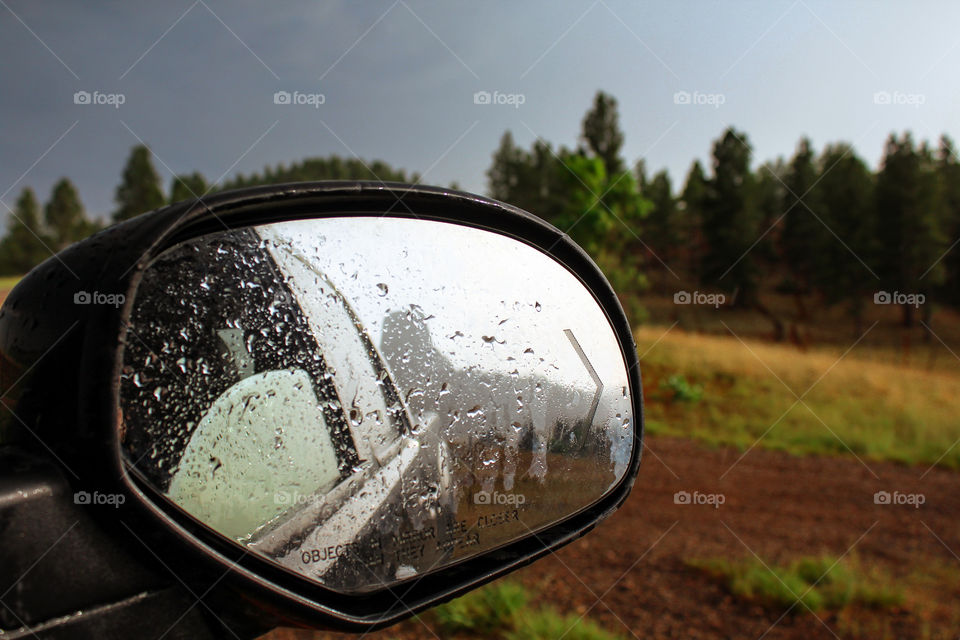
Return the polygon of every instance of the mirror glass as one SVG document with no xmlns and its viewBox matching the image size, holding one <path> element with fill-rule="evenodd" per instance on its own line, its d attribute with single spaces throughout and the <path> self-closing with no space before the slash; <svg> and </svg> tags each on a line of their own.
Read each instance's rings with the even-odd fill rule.
<svg viewBox="0 0 960 640">
<path fill-rule="evenodd" d="M 617 339 L 602 309 L 577 277 L 541 250 L 499 233 L 442 222 L 400 218 L 346 217 L 283 222 L 209 234 L 168 249 L 143 273 L 129 321 L 119 384 L 121 443 L 130 471 L 198 521 L 256 553 L 338 592 L 357 593 L 381 588 L 447 566 L 530 535 L 592 505 L 614 488 L 626 473 L 636 438 L 627 372 Z"/>
</svg>

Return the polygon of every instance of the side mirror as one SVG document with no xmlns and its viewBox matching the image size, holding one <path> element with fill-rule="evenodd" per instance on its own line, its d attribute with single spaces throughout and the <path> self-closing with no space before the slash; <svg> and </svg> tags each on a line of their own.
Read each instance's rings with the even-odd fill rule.
<svg viewBox="0 0 960 640">
<path fill-rule="evenodd" d="M 623 503 L 635 479 L 641 453 L 642 399 L 638 361 L 628 322 L 609 285 L 592 261 L 563 233 L 525 212 L 478 196 L 432 188 L 366 183 L 315 183 L 247 189 L 158 210 L 107 230 L 53 257 L 22 280 L 0 310 L 0 350 L 4 385 L 15 379 L 0 428 L 1 442 L 40 440 L 87 494 L 123 496 L 109 513 L 89 505 L 106 527 L 147 540 L 162 562 L 225 579 L 220 587 L 279 622 L 358 630 L 390 624 L 521 566 L 580 536 Z"/>
</svg>

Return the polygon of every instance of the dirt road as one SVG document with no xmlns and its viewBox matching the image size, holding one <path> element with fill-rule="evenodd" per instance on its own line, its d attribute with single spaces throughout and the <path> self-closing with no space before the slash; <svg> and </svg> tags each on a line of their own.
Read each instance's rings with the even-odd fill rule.
<svg viewBox="0 0 960 640">
<path fill-rule="evenodd" d="M 622 509 L 585 538 L 514 575 L 538 595 L 537 601 L 589 616 L 613 632 L 641 638 L 956 638 L 960 632 L 960 515 L 960 473 L 846 458 L 800 457 L 755 448 L 743 456 L 735 449 L 710 449 L 688 440 L 650 437 L 635 490 Z M 714 580 L 686 566 L 687 559 L 717 557 L 748 558 L 755 553 L 767 563 L 786 563 L 800 556 L 827 554 L 854 558 L 862 567 L 890 577 L 904 590 L 904 605 L 877 610 L 852 610 L 814 615 L 798 606 L 784 616 L 785 607 L 768 609 L 736 599 Z M 367 638 L 434 638 L 434 632 L 412 620 Z M 924 504 L 875 504 L 875 492 L 890 492 L 893 501 L 920 494 Z M 339 637 L 301 632 L 274 632 L 272 639 Z M 675 493 L 685 491 L 691 496 L 688 504 L 676 504 Z M 723 505 L 691 504 L 699 500 Z"/>
</svg>

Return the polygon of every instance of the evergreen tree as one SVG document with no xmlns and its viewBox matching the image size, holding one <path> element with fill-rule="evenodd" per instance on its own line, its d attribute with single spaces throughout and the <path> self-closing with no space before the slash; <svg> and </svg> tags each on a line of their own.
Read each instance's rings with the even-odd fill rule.
<svg viewBox="0 0 960 640">
<path fill-rule="evenodd" d="M 875 276 L 877 251 L 876 239 L 878 231 L 876 224 L 874 194 L 874 178 L 864 161 L 856 155 L 848 144 L 841 143 L 827 146 L 819 162 L 819 181 L 816 188 L 824 223 L 834 231 L 843 243 L 834 238 L 824 246 L 818 259 L 824 268 L 819 271 L 816 286 L 828 304 L 845 303 L 855 323 L 856 338 L 863 334 L 863 313 L 880 283 Z"/>
<path fill-rule="evenodd" d="M 695 282 L 701 279 L 700 268 L 704 242 L 702 232 L 703 209 L 705 205 L 708 186 L 708 181 L 700 162 L 696 159 L 688 172 L 684 188 L 680 199 L 679 206 L 683 213 L 686 233 L 683 244 L 686 255 L 684 259 L 685 269 Z"/>
<path fill-rule="evenodd" d="M 119 207 L 112 216 L 115 222 L 126 220 L 141 214 L 163 206 L 165 202 L 161 189 L 160 178 L 153 166 L 149 150 L 146 146 L 138 145 L 133 148 L 123 171 L 121 184 L 117 187 L 115 199 Z"/>
<path fill-rule="evenodd" d="M 274 167 L 266 166 L 262 173 L 253 173 L 249 175 L 237 175 L 219 188 L 226 190 L 268 184 L 303 181 L 336 180 L 363 180 L 408 183 L 416 183 L 420 179 L 417 173 L 408 174 L 404 169 L 396 169 L 382 161 L 377 160 L 367 163 L 355 158 L 344 159 L 334 155 L 324 158 L 309 158 L 289 165 L 279 164 Z"/>
<path fill-rule="evenodd" d="M 512 133 L 508 130 L 502 136 L 498 147 L 493 156 L 492 164 L 486 173 L 488 180 L 488 189 L 490 197 L 508 203 L 514 203 L 521 180 L 522 166 L 525 161 L 525 155 L 522 149 L 515 145 Z"/>
<path fill-rule="evenodd" d="M 174 176 L 171 182 L 169 202 L 173 203 L 185 200 L 190 200 L 201 197 L 207 192 L 208 186 L 206 180 L 203 175 L 198 172 L 194 172 L 188 175 L 184 175 Z"/>
<path fill-rule="evenodd" d="M 642 157 L 635 164 L 634 172 L 638 189 L 641 194 L 645 194 L 649 186 L 649 182 L 647 174 L 646 163 Z"/>
<path fill-rule="evenodd" d="M 781 239 L 782 253 L 791 278 L 788 288 L 794 295 L 800 318 L 805 319 L 808 314 L 802 299 L 812 291 L 812 283 L 818 279 L 817 270 L 827 267 L 820 257 L 829 241 L 836 241 L 818 218 L 820 205 L 817 199 L 817 193 L 812 189 L 818 177 L 815 165 L 815 155 L 808 138 L 802 138 L 784 176 L 784 183 L 782 209 L 784 217 Z"/>
<path fill-rule="evenodd" d="M 718 287 L 732 294 L 736 305 L 745 307 L 756 306 L 759 275 L 755 257 L 751 249 L 758 235 L 758 209 L 755 202 L 755 181 L 750 169 L 751 148 L 744 135 L 729 127 L 713 147 L 713 171 L 704 200 L 702 215 L 702 229 L 706 245 L 702 263 L 702 278 L 705 283 Z"/>
<path fill-rule="evenodd" d="M 59 251 L 67 246 L 88 236 L 93 230 L 93 226 L 87 219 L 77 191 L 70 180 L 63 178 L 54 185 L 50 198 L 45 207 L 44 214 L 44 220 L 46 228 L 50 236 L 51 248 L 55 251 Z"/>
<path fill-rule="evenodd" d="M 937 165 L 930 150 L 924 144 L 917 150 L 910 134 L 906 133 L 899 140 L 892 134 L 887 143 L 882 167 L 877 178 L 876 195 L 878 234 L 881 253 L 880 274 L 886 286 L 902 293 L 919 293 L 925 295 L 929 304 L 935 287 L 942 281 L 943 273 L 942 256 L 947 247 L 941 226 L 942 209 L 941 184 L 937 174 Z M 915 307 L 905 303 L 902 307 L 902 322 L 905 327 L 913 326 Z"/>
<path fill-rule="evenodd" d="M 761 237 L 753 250 L 759 262 L 764 263 L 764 268 L 771 272 L 782 268 L 779 241 L 782 236 L 784 211 L 783 204 L 787 192 L 784 183 L 788 168 L 782 157 L 778 157 L 776 160 L 763 163 L 756 172 L 756 202 L 759 220 L 758 227 Z"/>
<path fill-rule="evenodd" d="M 940 138 L 938 154 L 938 170 L 943 200 L 942 223 L 948 245 L 948 252 L 943 259 L 944 281 L 939 298 L 955 306 L 960 305 L 960 241 L 960 190 L 960 163 L 957 158 L 955 146 L 950 138 L 945 135 Z"/>
<path fill-rule="evenodd" d="M 601 159 L 608 175 L 620 174 L 624 169 L 624 165 L 620 153 L 625 138 L 619 126 L 617 103 L 616 99 L 602 91 L 598 91 L 595 96 L 592 108 L 587 112 L 582 123 L 582 132 L 581 137 L 586 146 L 587 153 Z"/>
<path fill-rule="evenodd" d="M 657 173 L 642 194 L 652 202 L 650 213 L 645 222 L 644 227 L 645 231 L 644 238 L 650 247 L 671 270 L 675 268 L 673 264 L 686 235 L 679 213 L 676 199 L 673 194 L 671 182 L 667 171 L 663 170 Z"/>
<path fill-rule="evenodd" d="M 39 205 L 32 189 L 24 188 L 17 200 L 13 210 L 8 218 L 8 231 L 0 243 L 0 271 L 4 275 L 22 275 L 54 253 L 48 248 L 50 239 L 45 237 L 40 224 Z"/>
</svg>

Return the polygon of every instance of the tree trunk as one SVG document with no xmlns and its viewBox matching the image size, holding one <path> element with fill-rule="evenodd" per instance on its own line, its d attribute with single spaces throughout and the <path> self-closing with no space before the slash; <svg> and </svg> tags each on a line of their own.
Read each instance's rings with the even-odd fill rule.
<svg viewBox="0 0 960 640">
<path fill-rule="evenodd" d="M 931 304 L 924 303 L 922 311 L 922 320 L 926 326 L 923 335 L 923 342 L 926 344 L 930 344 L 931 340 L 932 326 L 932 321 L 933 309 Z"/>
<path fill-rule="evenodd" d="M 794 298 L 797 311 L 797 319 L 802 322 L 805 322 L 809 317 L 807 309 L 803 299 L 804 295 L 802 291 L 798 289 L 794 294 Z"/>
<path fill-rule="evenodd" d="M 914 325 L 914 309 L 912 305 L 908 304 L 902 304 L 902 326 L 906 328 L 912 328 Z"/>
<path fill-rule="evenodd" d="M 783 342 L 785 333 L 783 322 L 758 299 L 754 303 L 754 308 L 771 322 L 773 326 L 773 340 L 776 342 Z"/>
</svg>

